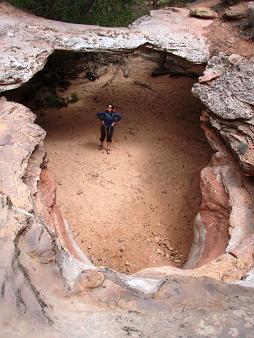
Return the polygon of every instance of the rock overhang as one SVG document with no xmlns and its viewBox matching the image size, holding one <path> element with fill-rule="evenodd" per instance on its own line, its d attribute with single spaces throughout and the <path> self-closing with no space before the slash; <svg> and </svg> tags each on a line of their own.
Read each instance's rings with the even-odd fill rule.
<svg viewBox="0 0 254 338">
<path fill-rule="evenodd" d="M 201 100 L 206 107 L 218 117 L 227 120 L 232 120 L 243 119 L 247 120 L 252 118 L 254 114 L 254 85 L 253 81 L 254 75 L 254 58 L 249 58 L 247 59 L 235 54 L 228 57 L 220 53 L 218 56 L 214 56 L 208 61 L 206 69 L 204 73 L 204 77 L 212 73 L 217 74 L 216 78 L 212 79 L 206 83 L 198 83 L 194 85 L 192 90 L 193 94 Z"/>
<path fill-rule="evenodd" d="M 0 92 L 17 88 L 26 82 L 36 73 L 42 69 L 49 55 L 55 50 L 60 50 L 94 52 L 129 52 L 146 45 L 156 50 L 165 51 L 179 57 L 196 64 L 204 64 L 209 58 L 209 48 L 208 43 L 204 35 L 206 27 L 211 24 L 212 20 L 203 21 L 189 16 L 187 8 L 177 10 L 170 8 L 163 11 L 152 11 L 150 15 L 139 19 L 127 28 L 107 28 L 66 23 L 62 23 L 33 16 L 18 10 L 6 4 L 0 4 L 1 19 L 0 24 L 0 39 L 1 43 L 0 48 L 2 56 L 0 66 Z"/>
<path fill-rule="evenodd" d="M 31 78 L 36 72 L 42 68 L 50 54 L 55 50 L 86 51 L 131 51 L 141 46 L 146 46 L 152 49 L 164 51 L 183 58 L 190 62 L 197 63 L 209 62 L 204 77 L 211 72 L 216 72 L 216 79 L 207 84 L 203 83 L 194 85 L 193 92 L 213 113 L 227 119 L 243 118 L 250 117 L 251 108 L 248 101 L 252 99 L 249 78 L 245 76 L 245 88 L 249 93 L 247 103 L 236 97 L 231 99 L 237 101 L 237 106 L 232 113 L 225 96 L 235 90 L 239 97 L 239 86 L 227 86 L 227 78 L 232 75 L 239 78 L 237 71 L 232 71 L 232 65 L 239 67 L 239 60 L 247 65 L 243 71 L 248 74 L 252 71 L 249 62 L 240 57 L 234 56 L 230 58 L 223 56 L 209 58 L 209 46 L 204 36 L 205 30 L 211 24 L 212 20 L 201 20 L 189 16 L 189 9 L 169 8 L 163 10 L 151 11 L 150 15 L 137 20 L 128 28 L 108 28 L 62 23 L 41 18 L 17 10 L 12 7 L 1 4 L 2 28 L 2 45 L 4 58 L 0 69 L 1 83 L 3 91 L 20 86 Z M 217 82 L 221 83 L 218 97 L 216 90 Z M 210 121 L 213 126 L 219 122 L 214 122 L 210 114 Z M 68 232 L 68 228 L 64 227 L 63 232 Z M 17 16 L 22 19 L 17 22 Z M 40 31 L 38 35 L 33 34 Z M 212 105 L 211 101 L 217 103 Z M 225 109 L 220 110 L 220 106 Z"/>
<path fill-rule="evenodd" d="M 228 145 L 240 164 L 244 173 L 248 176 L 254 176 L 254 170 L 253 147 L 254 146 L 253 129 L 254 103 L 254 57 L 246 58 L 235 54 L 228 56 L 220 54 L 213 57 L 209 60 L 203 77 L 200 78 L 200 83 L 193 84 L 192 93 L 199 99 L 200 99 L 206 108 L 206 113 L 209 118 L 210 122 L 213 127 L 222 137 Z M 207 77 L 208 81 L 203 80 Z"/>
<path fill-rule="evenodd" d="M 30 314 L 36 309 L 37 316 L 41 309 L 42 316 L 58 327 L 58 332 L 81 334 L 80 321 L 85 319 L 81 315 L 86 301 L 86 307 L 94 314 L 90 317 L 99 321 L 97 328 L 93 330 L 91 323 L 87 326 L 92 335 L 102 332 L 118 336 L 123 332 L 148 335 L 147 328 L 139 324 L 139 312 L 155 325 L 159 322 L 153 310 L 166 314 L 164 310 L 176 308 L 175 317 L 180 309 L 178 304 L 184 305 L 191 317 L 195 319 L 195 328 L 184 322 L 185 327 L 180 326 L 181 319 L 174 320 L 179 324 L 177 334 L 182 330 L 182 334 L 203 335 L 209 323 L 209 332 L 224 337 L 227 333 L 227 327 L 233 318 L 238 319 L 235 329 L 250 335 L 252 331 L 247 325 L 253 305 L 249 292 L 242 288 L 226 285 L 200 277 L 207 276 L 223 280 L 220 274 L 232 274 L 235 279 L 240 278 L 240 270 L 249 269 L 253 263 L 253 236 L 251 232 L 237 240 L 237 228 L 235 228 L 237 245 L 230 247 L 231 252 L 221 255 L 218 259 L 197 269 L 191 270 L 181 270 L 169 267 L 163 267 L 156 269 L 148 269 L 133 276 L 126 277 L 108 269 L 97 269 L 77 260 L 61 246 L 58 239 L 47 229 L 39 217 L 33 214 L 33 205 L 29 191 L 22 180 L 23 175 L 26 170 L 29 156 L 45 136 L 43 130 L 37 128 L 33 121 L 34 117 L 32 112 L 17 104 L 0 100 L 1 117 L 5 122 L 19 120 L 23 134 L 25 160 L 19 157 L 17 167 L 21 168 L 16 176 L 15 165 L 9 167 L 9 189 L 18 179 L 19 191 L 13 190 L 5 191 L 11 198 L 13 205 L 4 194 L 0 217 L 4 225 L 0 238 L 10 237 L 3 248 L 6 255 L 3 259 L 5 269 L 1 273 L 1 294 L 5 294 L 4 301 L 9 306 L 8 299 L 14 299 L 13 310 Z M 9 50 L 10 54 L 6 56 L 0 68 L 1 90 L 5 91 L 20 86 L 34 75 L 44 64 L 54 49 L 83 50 L 93 51 L 91 45 L 82 37 L 84 33 L 83 26 L 58 23 L 43 19 L 44 24 L 37 26 L 35 17 L 20 13 L 22 21 L 13 32 L 11 26 L 4 32 L 2 47 L 4 51 Z M 95 39 L 96 46 L 95 51 L 102 47 L 104 51 L 135 49 L 136 43 L 149 44 L 153 48 L 161 48 L 175 55 L 183 57 L 190 52 L 193 35 L 189 36 L 184 27 L 180 47 L 176 46 L 176 42 L 171 35 L 170 42 L 147 33 L 151 28 L 148 20 L 155 20 L 156 12 L 139 23 L 134 23 L 133 28 L 121 30 L 106 29 L 106 35 L 101 32 L 101 28 L 89 27 L 90 40 Z M 214 159 L 210 169 L 213 174 L 219 173 L 217 181 L 225 185 L 228 178 L 231 184 L 230 207 L 234 207 L 236 211 L 231 220 L 231 226 L 237 226 L 238 188 L 242 189 L 247 208 L 252 205 L 251 198 L 241 185 L 242 179 L 238 172 L 236 181 L 228 173 L 237 167 L 217 144 L 217 164 Z M 210 305 L 218 304 L 219 299 L 227 297 L 222 308 L 218 305 L 212 315 L 224 318 L 220 328 L 211 316 L 205 324 L 193 309 L 193 304 L 204 311 L 209 317 L 211 309 L 201 301 L 211 294 Z M 208 47 L 200 47 L 187 60 L 196 63 L 202 63 L 207 61 L 209 57 Z M 34 47 L 30 41 L 35 27 L 43 28 L 44 32 Z M 41 248 L 46 258 L 51 257 L 51 251 L 54 250 L 53 259 L 42 266 L 35 255 L 40 255 Z M 241 314 L 231 313 L 236 301 L 236 293 L 238 297 L 237 304 L 242 307 Z M 214 123 L 212 113 L 208 111 L 208 118 L 213 125 L 219 124 L 218 119 Z M 101 317 L 93 312 L 95 302 L 100 309 Z M 11 7 L 6 7 L 10 12 L 5 9 L 5 25 L 9 24 L 6 15 L 11 13 Z M 67 312 L 73 322 L 64 326 Z M 134 323 L 136 327 L 124 325 L 124 331 L 118 323 Z M 48 241 L 49 254 L 44 242 L 40 244 L 40 238 Z M 154 334 L 162 334 L 162 331 L 156 330 L 148 325 Z M 166 326 L 162 323 L 163 333 L 167 331 L 169 315 Z M 117 324 L 112 326 L 108 324 L 113 317 Z M 204 84 L 199 87 L 201 92 L 208 87 Z M 138 40 L 130 41 L 132 36 L 138 36 Z M 24 193 L 26 203 L 21 203 L 22 198 L 17 197 L 22 197 Z M 12 143 L 10 152 L 15 152 L 15 147 Z M 79 36 L 76 41 L 74 36 L 78 30 Z M 7 264 L 12 259 L 12 270 Z M 39 285 L 43 276 L 45 284 Z M 159 33 L 167 35 L 163 28 Z M 72 304 L 66 302 L 66 298 L 71 299 Z M 33 257 L 27 248 L 32 248 Z M 33 234 L 40 234 L 44 228 L 43 235 L 38 236 Z M 65 304 L 65 314 L 61 304 Z M 190 288 L 197 291 L 189 293 Z M 33 179 L 38 180 L 40 173 Z M 115 33 L 117 37 L 117 46 L 115 42 Z M 243 210 L 243 219 L 247 213 Z M 225 268 L 224 264 L 228 264 L 230 268 Z M 222 115 L 220 122 L 226 118 Z M 25 36 L 21 35 L 24 28 Z M 54 318 L 53 312 L 59 317 Z M 93 286 L 95 291 L 89 291 Z M 194 279 L 189 276 L 199 277 Z"/>
<path fill-rule="evenodd" d="M 197 63 L 209 62 L 204 77 L 211 72 L 216 72 L 216 80 L 212 79 L 211 83 L 202 83 L 194 85 L 193 92 L 212 112 L 209 116 L 211 125 L 218 125 L 218 121 L 213 119 L 211 114 L 219 116 L 223 119 L 250 118 L 253 109 L 250 104 L 253 100 L 251 82 L 248 77 L 252 70 L 252 61 L 246 60 L 238 56 L 227 57 L 223 56 L 209 58 L 209 46 L 204 36 L 205 28 L 211 24 L 212 20 L 202 20 L 190 17 L 187 9 L 168 8 L 163 10 L 151 11 L 150 15 L 137 20 L 128 28 L 108 28 L 70 24 L 58 22 L 36 17 L 2 4 L 0 5 L 2 20 L 2 49 L 4 57 L 0 69 L 1 87 L 3 91 L 20 86 L 31 78 L 36 72 L 42 68 L 50 54 L 55 50 L 86 51 L 131 51 L 141 46 L 147 46 L 152 49 L 164 51 L 183 58 L 190 62 Z M 240 88 L 239 71 L 239 63 L 247 65 L 243 67 L 245 89 Z M 237 104 L 232 113 L 227 98 L 235 91 L 234 97 L 230 97 Z M 228 85 L 228 80 L 230 76 L 237 79 L 237 85 Z M 243 99 L 244 91 L 248 93 L 247 101 Z M 248 158 L 247 168 L 252 168 Z M 218 95 L 217 87 L 222 88 Z M 22 19 L 17 22 L 17 16 Z M 68 227 L 62 230 L 68 232 Z M 3 106 L 9 105 L 5 102 Z M 37 35 L 33 33 L 41 32 Z"/>
</svg>

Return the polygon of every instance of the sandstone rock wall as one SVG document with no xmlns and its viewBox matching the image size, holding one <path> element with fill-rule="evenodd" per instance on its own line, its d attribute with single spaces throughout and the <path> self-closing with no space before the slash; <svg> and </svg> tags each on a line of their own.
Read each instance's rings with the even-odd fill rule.
<svg viewBox="0 0 254 338">
<path fill-rule="evenodd" d="M 22 127 L 22 146 L 27 150 L 22 153 L 26 160 L 22 162 L 15 152 L 18 141 L 12 142 L 3 134 L 1 152 L 6 145 L 14 161 L 9 171 L 15 176 L 16 172 L 26 173 L 24 181 L 22 173 L 16 177 L 22 182 L 18 194 L 6 185 L 1 197 L 1 224 L 0 235 L 3 255 L 1 259 L 0 282 L 1 295 L 0 308 L 3 315 L 1 319 L 4 335 L 13 332 L 10 325 L 16 328 L 17 336 L 29 337 L 29 330 L 36 330 L 39 336 L 48 335 L 57 336 L 63 332 L 78 337 L 85 332 L 93 336 L 101 336 L 102 332 L 113 337 L 124 336 L 125 332 L 134 332 L 145 337 L 150 334 L 162 336 L 169 334 L 168 327 L 170 322 L 170 333 L 178 334 L 180 325 L 182 334 L 200 336 L 209 332 L 222 337 L 226 334 L 230 334 L 229 321 L 235 318 L 234 328 L 251 337 L 253 327 L 248 325 L 253 307 L 250 292 L 239 287 L 225 286 L 203 277 L 208 276 L 222 280 L 230 280 L 240 278 L 253 266 L 253 237 L 244 236 L 231 251 L 198 268 L 191 270 L 183 270 L 167 267 L 146 270 L 132 276 L 125 276 L 106 269 L 98 269 L 83 261 L 75 247 L 70 246 L 68 236 L 57 228 L 63 226 L 61 216 L 55 218 L 55 190 L 45 168 L 44 152 L 40 145 L 45 133 L 33 123 L 34 114 L 19 104 L 8 102 L 2 98 L 0 106 L 1 115 L 6 123 L 17 119 Z M 217 151 L 221 153 L 211 166 L 215 173 L 222 174 L 216 167 L 230 169 L 236 166 L 233 157 L 226 157 L 225 145 L 219 143 L 216 135 L 207 127 L 208 119 L 205 115 L 203 120 L 209 139 Z M 232 307 L 236 306 L 235 293 L 237 293 L 237 306 L 241 308 L 241 315 L 232 313 Z M 33 146 L 29 149 L 31 133 L 36 130 Z M 198 311 L 193 311 L 193 305 L 203 310 L 201 318 Z M 228 196 L 223 195 L 225 200 L 220 207 L 230 202 Z M 187 317 L 178 316 L 184 307 Z M 204 261 L 209 255 L 209 247 L 206 242 L 207 256 L 203 255 Z M 211 207 L 209 199 L 205 199 L 205 207 Z M 216 316 L 223 318 L 218 328 Z M 239 172 L 233 185 L 238 185 Z M 228 299 L 220 305 L 219 299 Z M 21 135 L 13 133 L 13 139 Z M 145 319 L 149 320 L 149 325 L 143 323 Z M 202 320 L 205 312 L 207 321 Z M 96 326 L 91 325 L 94 321 L 98 322 Z M 207 302 L 213 306 L 212 312 Z M 228 168 L 227 161 L 232 161 Z M 87 323 L 80 327 L 80 322 Z M 194 280 L 192 276 L 200 278 Z M 38 186 L 39 175 L 41 179 Z M 6 165 L 4 160 L 1 165 Z M 225 211 L 223 216 L 228 215 Z"/>
<path fill-rule="evenodd" d="M 199 278 L 176 276 L 167 277 L 159 276 L 144 277 L 140 276 L 123 276 L 109 270 L 90 269 L 63 250 L 54 234 L 34 215 L 18 211 L 5 196 L 1 193 L 1 217 L 8 220 L 0 229 L 1 251 L 0 288 L 1 336 L 33 337 L 35 331 L 37 337 L 60 337 L 64 336 L 79 337 L 114 337 L 137 336 L 146 337 L 153 336 L 164 337 L 181 335 L 201 337 L 208 334 L 220 337 L 230 336 L 232 332 L 239 332 L 246 337 L 251 337 L 253 330 L 252 318 L 253 306 L 252 290 L 237 286 L 223 284 L 207 278 Z"/>
<path fill-rule="evenodd" d="M 200 211 L 195 222 L 195 238 L 189 260 L 186 267 L 198 265 L 216 256 L 215 252 L 219 246 L 221 255 L 224 251 L 230 252 L 246 239 L 253 238 L 254 231 L 253 218 L 253 182 L 246 176 L 253 176 L 253 166 L 254 152 L 253 139 L 254 87 L 253 83 L 254 73 L 254 58 L 246 59 L 238 55 L 232 55 L 228 57 L 221 55 L 210 59 L 204 74 L 200 79 L 200 83 L 193 86 L 193 94 L 200 99 L 207 108 L 204 112 L 201 119 L 209 142 L 216 152 L 209 166 L 202 171 L 201 178 L 201 185 L 203 200 Z M 226 239 L 229 235 L 229 244 Z"/>
<path fill-rule="evenodd" d="M 120 337 L 131 336 L 150 337 L 189 336 L 200 337 L 208 336 L 225 337 L 236 336 L 253 337 L 253 317 L 254 303 L 251 290 L 235 285 L 224 284 L 209 277 L 225 281 L 230 281 L 242 278 L 253 265 L 253 169 L 253 84 L 253 60 L 235 56 L 231 57 L 219 56 L 210 60 L 205 74 L 200 83 L 194 86 L 193 92 L 206 106 L 202 119 L 203 127 L 215 153 L 208 167 L 201 172 L 203 198 L 200 212 L 195 222 L 196 234 L 194 244 L 185 270 L 168 267 L 145 270 L 131 276 L 126 276 L 113 271 L 94 267 L 78 249 L 67 230 L 67 226 L 55 203 L 55 189 L 46 168 L 45 153 L 43 147 L 44 131 L 34 123 L 34 115 L 30 110 L 19 104 L 0 98 L 0 177 L 1 183 L 0 206 L 0 323 L 2 336 L 28 337 L 32 336 L 45 337 Z M 0 4 L 1 53 L 0 74 L 0 86 L 2 91 L 18 87 L 42 68 L 48 56 L 54 49 L 79 50 L 126 51 L 145 45 L 155 49 L 164 50 L 193 62 L 199 63 L 207 61 L 210 54 L 202 30 L 211 23 L 188 17 L 186 10 L 174 10 L 152 12 L 151 16 L 139 20 L 128 29 L 107 29 L 59 23 L 37 18 Z"/>
<path fill-rule="evenodd" d="M 204 34 L 204 30 L 212 21 L 202 21 L 198 19 L 189 17 L 189 11 L 185 9 L 158 11 L 152 11 L 150 15 L 134 22 L 129 28 L 106 28 L 56 22 L 33 16 L 13 8 L 4 4 L 0 4 L 0 40 L 1 44 L 0 83 L 0 92 L 19 87 L 37 72 L 42 69 L 49 55 L 55 50 L 92 51 L 108 52 L 113 51 L 125 52 L 132 51 L 141 46 L 145 46 L 165 51 L 184 58 L 194 63 L 203 63 L 207 61 L 209 56 L 209 51 Z"/>
<path fill-rule="evenodd" d="M 165 50 L 193 62 L 205 62 L 209 55 L 207 42 L 204 36 L 204 28 L 210 26 L 210 20 L 202 21 L 189 17 L 187 10 L 181 9 L 152 11 L 151 15 L 138 20 L 128 29 L 110 29 L 60 23 L 35 17 L 5 5 L 0 5 L 2 33 L 1 37 L 3 58 L 0 71 L 2 91 L 19 86 L 26 81 L 44 65 L 47 57 L 54 49 L 76 50 L 125 51 L 132 50 L 143 44 L 154 49 Z M 253 230 L 250 220 L 252 214 L 251 183 L 247 182 L 248 188 L 242 188 L 242 176 L 239 172 L 236 164 L 228 151 L 221 152 L 210 136 L 210 141 L 216 152 L 210 165 L 202 171 L 201 182 L 203 201 L 200 212 L 195 220 L 195 238 L 189 259 L 186 267 L 193 267 L 207 263 L 226 251 L 233 248 L 251 235 Z M 253 85 L 253 59 L 246 60 L 235 54 L 229 58 L 221 55 L 210 59 L 204 75 L 193 89 L 193 93 L 201 100 L 208 109 L 205 114 L 206 124 L 205 129 L 216 129 L 227 143 L 239 161 L 245 174 L 252 175 L 252 145 Z M 29 122 L 33 122 L 33 116 L 25 107 L 2 101 L 7 112 L 17 109 L 18 113 L 11 114 L 6 128 L 8 134 L 10 128 L 14 129 L 13 133 L 14 142 L 21 143 L 21 148 L 25 142 L 27 147 L 17 152 L 18 161 L 9 167 L 3 167 L 3 171 L 10 171 L 8 178 L 3 179 L 2 191 L 12 198 L 16 207 L 39 214 L 45 223 L 50 225 L 52 230 L 60 235 L 64 244 L 74 256 L 86 262 L 86 259 L 75 245 L 69 233 L 67 237 L 67 225 L 55 204 L 54 186 L 46 170 L 40 173 L 39 164 L 42 163 L 43 149 L 41 142 L 45 136 L 45 132 L 34 124 L 27 126 L 20 125 L 21 115 L 27 116 Z M 12 152 L 5 141 L 4 157 Z M 12 173 L 11 169 L 18 164 L 23 164 Z M 40 190 L 36 190 L 40 174 Z M 237 219 L 239 212 L 242 218 L 240 224 Z M 28 165 L 30 169 L 29 176 L 25 168 Z M 30 192 L 39 196 L 31 198 Z M 19 118 L 19 124 L 12 123 Z M 2 120 L 6 119 L 3 111 Z M 3 139 L 10 137 L 4 134 Z M 30 131 L 25 133 L 27 127 Z M 230 237 L 229 248 L 227 245 Z M 38 141 L 37 145 L 34 138 Z"/>
<path fill-rule="evenodd" d="M 244 173 L 251 176 L 254 174 L 253 160 L 253 140 L 254 88 L 253 77 L 254 79 L 254 58 L 245 59 L 237 55 L 233 55 L 228 58 L 222 55 L 218 57 L 214 57 L 209 61 L 205 76 L 214 73 L 221 75 L 205 84 L 195 84 L 193 88 L 193 94 L 199 98 L 208 109 L 207 115 L 213 128 L 217 130 L 239 162 Z"/>
</svg>

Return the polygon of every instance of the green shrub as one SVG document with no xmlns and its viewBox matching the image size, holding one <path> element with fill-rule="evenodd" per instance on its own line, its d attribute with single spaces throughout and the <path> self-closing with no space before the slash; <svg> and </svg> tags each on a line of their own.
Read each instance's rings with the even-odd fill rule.
<svg viewBox="0 0 254 338">
<path fill-rule="evenodd" d="M 44 107 L 51 107 L 60 108 L 64 106 L 65 104 L 64 99 L 62 98 L 60 98 L 56 95 L 52 93 L 49 93 L 41 98 L 41 105 Z"/>
<path fill-rule="evenodd" d="M 17 7 L 28 10 L 37 15 L 51 19 L 75 23 L 88 24 L 113 27 L 116 26 L 126 26 L 138 18 L 148 13 L 151 8 L 165 5 L 172 6 L 181 6 L 194 0 L 185 1 L 187 0 L 159 0 L 155 1 L 141 0 L 95 0 L 87 13 L 84 12 L 84 8 L 89 4 L 90 0 L 54 0 L 56 1 L 48 0 L 8 0 L 11 4 Z"/>
<path fill-rule="evenodd" d="M 68 98 L 68 100 L 67 98 L 68 103 L 74 103 L 78 101 L 79 99 L 79 97 L 77 93 L 75 92 L 71 93 L 71 94 Z"/>
<path fill-rule="evenodd" d="M 162 6 L 179 6 L 179 7 L 191 2 L 193 2 L 196 0 L 185 1 L 187 0 L 161 0 L 156 2 L 159 4 L 157 5 Z"/>
<path fill-rule="evenodd" d="M 82 15 L 82 10 L 87 0 L 57 0 L 53 1 L 47 0 L 8 0 L 11 4 L 17 7 L 28 10 L 37 15 L 46 17 L 46 18 L 75 23 L 92 24 L 106 26 L 126 26 L 137 18 L 145 14 L 148 10 L 147 1 L 143 0 L 96 0 L 86 15 Z"/>
<path fill-rule="evenodd" d="M 124 1 L 118 0 L 108 0 L 110 1 L 100 0 L 102 1 L 97 0 L 94 5 L 89 12 L 84 23 L 93 24 L 104 26 L 112 26 L 110 27 L 119 26 L 126 26 L 131 23 L 138 18 L 148 13 L 149 9 L 145 0 L 128 0 Z"/>
</svg>

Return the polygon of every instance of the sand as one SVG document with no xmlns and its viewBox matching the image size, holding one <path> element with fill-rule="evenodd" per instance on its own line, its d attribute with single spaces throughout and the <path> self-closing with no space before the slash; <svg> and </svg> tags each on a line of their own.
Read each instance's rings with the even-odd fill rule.
<svg viewBox="0 0 254 338">
<path fill-rule="evenodd" d="M 109 66 L 108 72 L 94 82 L 85 83 L 80 79 L 74 80 L 64 95 L 77 92 L 80 97 L 79 101 L 61 109 L 45 109 L 36 121 L 48 132 L 45 144 L 49 159 L 49 169 L 57 182 L 57 203 L 69 224 L 78 243 L 96 265 L 109 267 L 122 272 L 132 273 L 143 268 L 166 265 L 181 266 L 186 261 L 193 237 L 193 221 L 201 202 L 199 183 L 201 170 L 209 162 L 210 148 L 199 125 L 199 118 L 202 108 L 200 104 L 190 93 L 194 80 L 186 77 L 177 77 L 171 78 L 167 75 L 155 78 L 150 77 L 151 70 L 156 66 L 153 62 L 132 56 L 128 61 L 130 72 L 127 79 L 120 70 L 110 83 L 102 88 L 112 77 L 116 70 L 116 65 Z M 103 110 L 109 102 L 115 104 L 124 117 L 115 127 L 111 154 L 106 154 L 105 150 L 97 150 L 100 124 L 95 113 Z M 135 80 L 144 83 L 147 87 L 136 85 Z"/>
</svg>

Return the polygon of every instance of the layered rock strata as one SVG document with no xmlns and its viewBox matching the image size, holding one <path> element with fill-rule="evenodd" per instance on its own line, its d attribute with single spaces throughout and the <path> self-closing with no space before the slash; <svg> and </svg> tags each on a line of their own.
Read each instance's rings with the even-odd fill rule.
<svg viewBox="0 0 254 338">
<path fill-rule="evenodd" d="M 71 24 L 52 21 L 30 15 L 6 5 L 0 3 L 0 36 L 2 56 L 0 66 L 0 91 L 4 91 L 19 87 L 23 83 L 27 81 L 37 72 L 42 69 L 48 57 L 55 50 L 61 50 L 101 52 L 118 51 L 126 52 L 134 50 L 141 46 L 145 46 L 156 49 L 165 51 L 184 58 L 193 63 L 205 63 L 209 57 L 209 51 L 204 34 L 204 30 L 212 21 L 203 21 L 196 18 L 190 18 L 188 9 L 173 9 L 153 11 L 147 16 L 136 21 L 128 28 L 106 28 Z"/>
<path fill-rule="evenodd" d="M 254 146 L 253 141 L 254 89 L 253 77 L 254 79 L 254 58 L 246 59 L 238 55 L 233 55 L 226 57 L 221 55 L 210 59 L 204 76 L 213 73 L 220 74 L 217 78 L 204 84 L 195 84 L 192 91 L 194 95 L 200 99 L 208 109 L 208 114 L 211 125 L 215 128 L 230 148 L 231 151 L 238 160 L 245 174 L 252 176 L 254 173 L 253 160 L 254 162 L 253 149 Z"/>
<path fill-rule="evenodd" d="M 13 159 L 12 170 L 6 171 L 9 179 L 3 188 L 0 197 L 1 204 L 0 213 L 1 224 L 0 231 L 1 250 L 0 267 L 0 290 L 1 332 L 2 336 L 28 337 L 33 336 L 35 330 L 38 337 L 82 336 L 95 337 L 156 336 L 163 337 L 180 335 L 184 337 L 190 335 L 200 337 L 208 334 L 223 337 L 239 332 L 247 337 L 251 337 L 253 330 L 252 316 L 254 305 L 251 295 L 252 291 L 239 286 L 227 285 L 205 277 L 207 271 L 197 269 L 189 271 L 176 269 L 166 272 L 161 269 L 155 269 L 130 276 L 126 276 L 107 269 L 99 269 L 82 260 L 75 248 L 71 246 L 56 228 L 63 227 L 62 217 L 56 217 L 54 197 L 55 190 L 48 176 L 41 140 L 45 132 L 32 122 L 34 118 L 33 113 L 19 104 L 8 102 L 2 98 L 0 102 L 0 114 L 2 126 L 13 120 L 18 121 L 22 134 L 23 161 L 16 154 L 19 134 L 10 132 L 11 138 L 6 137 L 6 130 L 1 129 L 1 170 L 9 160 L 4 158 L 3 148 L 8 147 L 8 156 Z M 14 178 L 23 182 L 18 190 L 12 188 Z M 222 265 L 218 260 L 215 270 L 221 269 Z M 31 136 L 37 140 L 31 145 Z M 36 185 L 40 176 L 40 184 Z M 219 258 L 225 262 L 225 258 Z M 42 168 L 38 167 L 39 162 Z"/>
<path fill-rule="evenodd" d="M 201 187 L 203 198 L 201 209 L 195 220 L 195 237 L 187 267 L 201 264 L 225 251 L 233 255 L 236 247 L 240 247 L 245 240 L 253 240 L 254 231 L 253 214 L 253 186 L 252 179 L 247 176 L 253 176 L 253 166 L 254 152 L 253 139 L 254 87 L 253 83 L 254 73 L 254 58 L 245 59 L 238 55 L 227 57 L 220 55 L 210 59 L 204 74 L 200 79 L 200 83 L 194 85 L 192 91 L 194 95 L 200 99 L 207 108 L 204 112 L 201 120 L 208 140 L 216 152 L 209 166 L 201 172 Z"/>
<path fill-rule="evenodd" d="M 0 177 L 1 181 L 0 208 L 0 238 L 1 246 L 0 269 L 0 312 L 1 334 L 5 336 L 26 337 L 33 336 L 35 331 L 38 337 L 82 336 L 93 337 L 122 337 L 215 336 L 220 337 L 253 336 L 253 317 L 254 303 L 251 290 L 235 285 L 224 284 L 218 281 L 232 281 L 242 278 L 254 266 L 253 203 L 253 150 L 252 124 L 254 95 L 253 87 L 253 60 L 236 56 L 228 57 L 220 56 L 211 59 L 200 83 L 194 86 L 193 92 L 206 106 L 202 118 L 202 125 L 215 152 L 210 164 L 201 172 L 202 205 L 195 222 L 195 239 L 185 270 L 165 267 L 144 270 L 132 276 L 126 276 L 113 271 L 94 267 L 76 245 L 68 231 L 68 227 L 55 203 L 55 188 L 47 170 L 43 141 L 46 132 L 34 123 L 35 116 L 30 110 L 19 104 L 6 101 L 2 96 L 0 102 Z M 209 54 L 203 30 L 210 22 L 188 17 L 186 9 L 152 12 L 151 16 L 139 20 L 128 29 L 107 29 L 59 23 L 37 18 L 0 4 L 1 46 L 0 85 L 2 91 L 18 87 L 40 70 L 54 49 L 104 51 L 128 51 L 144 45 L 183 57 L 192 62 L 200 63 L 207 61 Z"/>
</svg>

